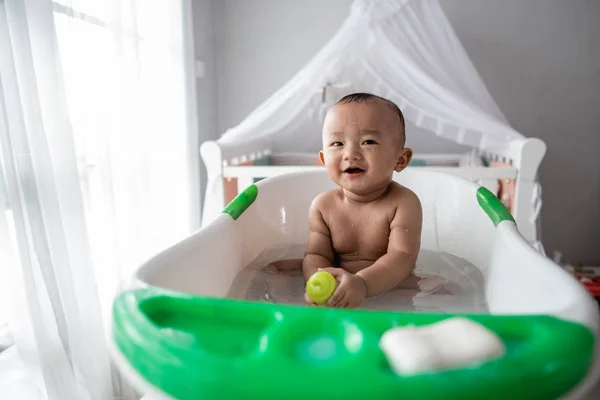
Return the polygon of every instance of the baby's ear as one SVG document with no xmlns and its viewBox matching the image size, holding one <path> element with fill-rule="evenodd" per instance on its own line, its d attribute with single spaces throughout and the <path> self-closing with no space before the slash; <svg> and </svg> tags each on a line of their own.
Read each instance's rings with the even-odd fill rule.
<svg viewBox="0 0 600 400">
<path fill-rule="evenodd" d="M 409 164 L 412 159 L 412 155 L 413 155 L 412 149 L 411 149 L 407 147 L 403 148 L 397 163 L 395 169 L 396 172 L 400 172 L 406 168 Z"/>
<path fill-rule="evenodd" d="M 323 151 L 320 151 L 319 153 L 319 157 L 321 161 L 322 164 L 325 164 L 324 159 L 324 155 Z"/>
</svg>

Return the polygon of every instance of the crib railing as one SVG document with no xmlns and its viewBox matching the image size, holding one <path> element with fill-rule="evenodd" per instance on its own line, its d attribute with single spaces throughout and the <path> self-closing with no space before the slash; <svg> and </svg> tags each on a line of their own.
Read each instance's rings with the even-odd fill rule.
<svg viewBox="0 0 600 400">
<path fill-rule="evenodd" d="M 515 197 L 513 202 L 512 213 L 523 236 L 532 242 L 537 240 L 536 217 L 534 202 L 537 171 L 545 153 L 546 147 L 544 142 L 534 137 L 522 140 L 515 140 L 505 145 L 473 151 L 469 156 L 482 157 L 489 162 L 497 161 L 506 165 L 493 168 L 485 166 L 413 166 L 409 168 L 427 168 L 428 170 L 448 174 L 472 181 L 487 188 L 494 193 L 498 193 L 500 180 L 513 180 L 515 184 Z M 200 150 L 207 172 L 208 178 L 203 219 L 211 220 L 225 205 L 227 199 L 236 193 L 225 194 L 227 182 L 231 183 L 236 179 L 237 193 L 241 192 L 257 179 L 267 178 L 284 174 L 323 168 L 317 164 L 313 165 L 251 165 L 250 162 L 272 154 L 269 138 L 256 138 L 237 142 L 209 141 L 203 143 Z M 415 158 L 438 160 L 465 156 L 454 154 L 417 154 Z"/>
</svg>

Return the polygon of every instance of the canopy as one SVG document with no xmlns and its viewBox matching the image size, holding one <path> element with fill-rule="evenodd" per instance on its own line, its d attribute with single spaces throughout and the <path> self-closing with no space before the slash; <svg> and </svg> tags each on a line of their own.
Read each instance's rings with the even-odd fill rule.
<svg viewBox="0 0 600 400">
<path fill-rule="evenodd" d="M 441 137 L 476 148 L 484 148 L 524 137 L 510 126 L 492 98 L 454 32 L 437 0 L 355 0 L 349 15 L 337 33 L 313 59 L 287 83 L 237 125 L 224 133 L 218 142 L 235 142 L 268 135 L 275 151 L 315 151 L 319 149 L 321 124 L 325 112 L 339 97 L 352 92 L 365 91 L 385 97 L 395 102 L 404 112 L 410 135 L 410 124 L 432 132 Z"/>
</svg>

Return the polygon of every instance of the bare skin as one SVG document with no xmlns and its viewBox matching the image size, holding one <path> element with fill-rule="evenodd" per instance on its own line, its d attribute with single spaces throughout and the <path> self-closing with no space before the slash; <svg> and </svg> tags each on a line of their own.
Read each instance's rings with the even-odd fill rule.
<svg viewBox="0 0 600 400">
<path fill-rule="evenodd" d="M 413 192 L 392 180 L 393 173 L 402 171 L 408 164 L 412 156 L 411 149 L 404 147 L 404 133 L 401 128 L 399 117 L 385 102 L 378 100 L 368 103 L 337 104 L 328 112 L 323 129 L 323 150 L 320 155 L 330 177 L 340 187 L 317 196 L 310 207 L 308 243 L 302 265 L 303 276 L 308 280 L 317 270 L 325 270 L 333 274 L 338 282 L 338 286 L 326 305 L 332 307 L 358 307 L 365 299 L 390 291 L 411 276 L 419 250 L 422 225 L 422 213 L 420 201 Z M 305 301 L 312 303 L 305 294 Z"/>
</svg>

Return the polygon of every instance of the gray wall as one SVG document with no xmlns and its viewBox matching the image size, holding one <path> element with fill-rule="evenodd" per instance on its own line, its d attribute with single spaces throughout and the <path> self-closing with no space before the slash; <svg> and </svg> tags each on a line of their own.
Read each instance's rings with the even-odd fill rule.
<svg viewBox="0 0 600 400">
<path fill-rule="evenodd" d="M 539 137 L 548 144 L 548 153 L 539 172 L 543 187 L 542 238 L 548 251 L 559 250 L 572 262 L 600 265 L 600 157 L 595 156 L 600 146 L 600 109 L 600 48 L 597 43 L 600 38 L 600 1 L 590 0 L 478 0 L 441 0 L 441 4 L 493 96 L 513 126 L 527 136 Z M 207 104 L 211 135 L 222 132 L 241 121 L 249 112 L 296 73 L 336 31 L 347 14 L 351 0 L 213 0 L 211 12 L 214 17 L 214 58 L 216 74 L 216 90 L 213 94 L 217 105 Z M 433 136 L 414 133 L 409 144 L 419 151 L 457 151 L 457 146 Z M 206 15 L 201 15 L 198 20 L 206 24 Z"/>
<path fill-rule="evenodd" d="M 588 265 L 600 265 L 600 156 L 600 46 L 600 0 L 524 0 L 494 1 L 442 0 L 442 4 L 456 31 L 495 99 L 513 126 L 527 136 L 539 137 L 547 143 L 548 151 L 539 172 L 543 190 L 542 239 L 547 250 L 561 250 L 572 262 L 582 262 Z"/>
<path fill-rule="evenodd" d="M 218 128 L 222 132 L 241 121 L 249 112 L 298 72 L 337 30 L 346 16 L 349 2 L 345 0 L 310 1 L 288 0 L 228 0 L 222 1 L 214 1 L 216 14 L 214 19 L 220 23 L 215 24 L 216 44 L 216 60 L 218 67 Z"/>
</svg>

